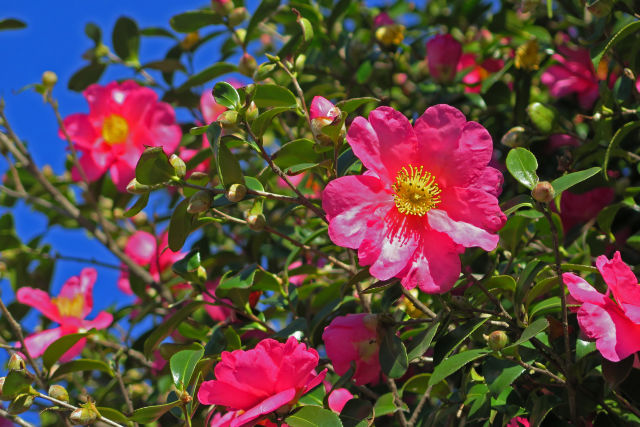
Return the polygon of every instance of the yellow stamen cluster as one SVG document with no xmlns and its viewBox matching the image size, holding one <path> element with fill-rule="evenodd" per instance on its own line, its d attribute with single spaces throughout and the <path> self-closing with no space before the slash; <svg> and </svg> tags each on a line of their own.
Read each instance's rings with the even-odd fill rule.
<svg viewBox="0 0 640 427">
<path fill-rule="evenodd" d="M 430 210 L 436 207 L 441 201 L 439 195 L 441 191 L 433 176 L 429 172 L 423 171 L 423 167 L 415 168 L 409 164 L 409 170 L 403 167 L 397 174 L 396 182 L 392 187 L 395 193 L 394 200 L 397 208 L 399 212 L 407 215 L 423 216 Z"/>
<path fill-rule="evenodd" d="M 84 305 L 84 298 L 82 294 L 77 294 L 75 297 L 71 298 L 62 297 L 52 298 L 52 302 L 58 307 L 59 314 L 62 316 L 67 316 L 72 317 L 81 318 Z"/>
<path fill-rule="evenodd" d="M 539 50 L 539 46 L 538 42 L 534 39 L 533 39 L 520 46 L 516 49 L 515 60 L 515 64 L 516 68 L 531 71 L 537 70 L 539 67 L 540 59 Z"/>
<path fill-rule="evenodd" d="M 398 24 L 394 24 L 390 25 L 385 25 L 380 27 L 376 29 L 375 34 L 377 41 L 383 45 L 391 47 L 401 44 L 404 39 L 404 33 L 405 29 L 404 25 Z"/>
<path fill-rule="evenodd" d="M 126 141 L 129 131 L 129 127 L 127 121 L 121 116 L 113 113 L 104 120 L 102 128 L 102 135 L 105 141 L 109 144 L 118 144 Z"/>
</svg>

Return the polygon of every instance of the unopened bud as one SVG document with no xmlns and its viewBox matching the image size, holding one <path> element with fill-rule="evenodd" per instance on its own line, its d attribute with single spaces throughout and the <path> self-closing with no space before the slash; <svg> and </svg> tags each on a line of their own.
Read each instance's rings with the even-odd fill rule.
<svg viewBox="0 0 640 427">
<path fill-rule="evenodd" d="M 237 111 L 233 110 L 227 110 L 222 113 L 218 116 L 217 120 L 223 128 L 229 130 L 233 130 L 237 128 L 238 115 Z"/>
<path fill-rule="evenodd" d="M 26 365 L 24 360 L 21 356 L 16 353 L 14 353 L 10 358 L 8 364 L 8 369 L 11 371 L 22 371 L 26 369 Z"/>
<path fill-rule="evenodd" d="M 100 414 L 99 413 L 94 403 L 90 401 L 84 404 L 79 408 L 73 411 L 69 417 L 70 421 L 75 425 L 84 425 L 93 424 L 97 419 Z"/>
<path fill-rule="evenodd" d="M 211 6 L 214 11 L 222 16 L 226 16 L 233 10 L 234 6 L 233 2 L 230 0 L 211 0 Z"/>
<path fill-rule="evenodd" d="M 192 172 L 189 178 L 189 179 L 199 181 L 204 179 L 208 179 L 208 174 L 199 171 L 195 171 L 193 172 Z"/>
<path fill-rule="evenodd" d="M 252 101 L 247 109 L 246 113 L 245 113 L 247 121 L 251 122 L 257 118 L 259 114 L 259 111 L 255 103 L 255 102 Z"/>
<path fill-rule="evenodd" d="M 255 81 L 260 81 L 264 80 L 269 77 L 276 67 L 276 64 L 272 63 L 262 63 L 257 69 L 253 77 Z"/>
<path fill-rule="evenodd" d="M 229 15 L 229 21 L 230 25 L 235 26 L 239 25 L 247 19 L 249 18 L 249 14 L 246 8 L 244 7 L 240 7 L 233 9 Z"/>
<path fill-rule="evenodd" d="M 201 265 L 197 267 L 196 273 L 197 277 L 203 284 L 208 279 L 208 275 L 206 269 Z"/>
<path fill-rule="evenodd" d="M 192 195 L 187 206 L 187 212 L 192 214 L 196 214 L 201 213 L 206 211 L 210 208 L 212 200 L 211 194 L 207 191 L 201 190 Z"/>
<path fill-rule="evenodd" d="M 182 392 L 180 396 L 180 401 L 185 405 L 189 403 L 193 400 L 192 396 L 190 396 L 188 392 L 186 390 Z"/>
<path fill-rule="evenodd" d="M 57 83 L 58 77 L 56 73 L 52 71 L 45 71 L 42 75 L 42 84 L 46 87 L 50 89 L 51 88 Z"/>
<path fill-rule="evenodd" d="M 507 334 L 503 331 L 493 331 L 488 338 L 488 344 L 491 349 L 495 351 L 498 351 L 502 349 L 507 345 L 509 340 Z"/>
<path fill-rule="evenodd" d="M 231 202 L 238 202 L 244 199 L 247 193 L 247 189 L 245 185 L 236 183 L 231 185 L 225 194 L 226 198 Z"/>
<path fill-rule="evenodd" d="M 7 410 L 9 414 L 16 415 L 20 414 L 29 410 L 33 403 L 34 397 L 33 395 L 27 393 L 23 393 L 16 396 L 10 403 Z"/>
<path fill-rule="evenodd" d="M 58 400 L 68 403 L 69 401 L 69 396 L 67 390 L 63 387 L 59 385 L 52 385 L 49 387 L 48 394 L 49 396 Z"/>
<path fill-rule="evenodd" d="M 254 231 L 262 231 L 266 225 L 266 219 L 264 215 L 262 214 L 252 214 L 247 217 L 247 223 L 250 229 Z"/>
<path fill-rule="evenodd" d="M 187 34 L 184 39 L 180 42 L 180 46 L 183 50 L 187 51 L 192 49 L 196 44 L 199 40 L 199 35 L 197 31 L 195 31 Z"/>
<path fill-rule="evenodd" d="M 549 203 L 554 199 L 555 195 L 555 191 L 553 187 L 550 182 L 546 181 L 538 182 L 532 191 L 532 197 L 537 201 L 543 203 Z"/>
<path fill-rule="evenodd" d="M 527 112 L 531 120 L 538 130 L 544 133 L 549 133 L 553 130 L 555 122 L 556 117 L 556 113 L 550 108 L 538 102 L 534 102 L 527 107 Z"/>
<path fill-rule="evenodd" d="M 517 126 L 512 128 L 502 137 L 501 142 L 504 145 L 511 148 L 527 146 L 528 139 L 525 132 L 525 127 Z"/>
<path fill-rule="evenodd" d="M 129 183 L 126 188 L 126 191 L 131 194 L 143 194 L 148 193 L 151 189 L 151 187 L 147 185 L 141 184 L 134 178 L 129 182 Z"/>
<path fill-rule="evenodd" d="M 169 159 L 170 164 L 173 166 L 175 174 L 179 177 L 182 178 L 186 175 L 186 164 L 181 158 L 174 154 L 172 154 Z"/>
<path fill-rule="evenodd" d="M 239 62 L 238 67 L 239 72 L 248 77 L 252 77 L 255 72 L 257 68 L 257 63 L 255 58 L 250 54 L 245 52 Z"/>
</svg>

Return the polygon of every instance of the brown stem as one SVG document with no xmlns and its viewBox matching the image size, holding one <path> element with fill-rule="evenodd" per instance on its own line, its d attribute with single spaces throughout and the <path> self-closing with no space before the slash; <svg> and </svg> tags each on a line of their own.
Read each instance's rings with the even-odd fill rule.
<svg viewBox="0 0 640 427">
<path fill-rule="evenodd" d="M 403 293 L 406 298 L 410 300 L 413 305 L 428 316 L 434 319 L 438 316 L 414 296 L 404 286 L 400 285 Z"/>
<path fill-rule="evenodd" d="M 77 410 L 79 408 L 66 402 L 59 400 L 48 395 L 43 393 L 37 392 L 36 396 L 43 399 L 47 400 L 57 405 L 73 411 Z M 100 415 L 97 418 L 97 420 L 114 427 L 123 427 L 122 425 Z"/>
<path fill-rule="evenodd" d="M 15 415 L 11 414 L 10 414 L 6 411 L 2 409 L 0 409 L 0 416 L 1 416 L 12 421 L 16 424 L 22 427 L 34 427 L 36 426 L 32 424 Z"/>
<path fill-rule="evenodd" d="M 402 427 L 409 427 L 406 417 L 403 410 L 404 403 L 400 397 L 396 384 L 394 379 L 387 377 L 386 381 L 391 391 L 394 398 L 394 403 L 398 408 L 396 412 L 396 415 Z"/>
</svg>

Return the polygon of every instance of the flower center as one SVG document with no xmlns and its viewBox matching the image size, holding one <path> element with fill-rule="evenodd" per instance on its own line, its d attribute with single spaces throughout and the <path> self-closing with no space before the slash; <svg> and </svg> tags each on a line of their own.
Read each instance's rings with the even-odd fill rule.
<svg viewBox="0 0 640 427">
<path fill-rule="evenodd" d="M 128 136 L 129 128 L 127 121 L 122 117 L 116 114 L 112 114 L 104 120 L 102 130 L 102 135 L 105 141 L 109 144 L 116 144 L 124 142 Z"/>
<path fill-rule="evenodd" d="M 62 297 L 52 298 L 52 302 L 58 307 L 59 314 L 62 316 L 81 318 L 84 304 L 84 299 L 82 294 L 77 294 L 75 297 L 71 298 Z"/>
<path fill-rule="evenodd" d="M 430 210 L 437 206 L 441 201 L 439 195 L 441 191 L 433 176 L 429 172 L 423 171 L 423 167 L 415 168 L 409 164 L 408 169 L 403 167 L 397 174 L 396 182 L 392 187 L 395 193 L 394 200 L 399 212 L 408 215 L 424 216 Z"/>
</svg>

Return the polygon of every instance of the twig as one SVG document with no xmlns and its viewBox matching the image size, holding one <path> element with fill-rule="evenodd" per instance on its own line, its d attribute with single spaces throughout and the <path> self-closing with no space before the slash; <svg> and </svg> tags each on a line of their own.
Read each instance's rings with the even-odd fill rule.
<svg viewBox="0 0 640 427">
<path fill-rule="evenodd" d="M 551 371 L 531 365 L 519 359 L 511 357 L 505 357 L 506 359 L 516 363 L 528 370 L 532 370 L 533 371 L 547 376 L 553 379 L 560 384 L 566 385 L 566 381 L 551 372 Z"/>
<path fill-rule="evenodd" d="M 425 392 L 422 396 L 415 409 L 411 417 L 408 422 L 409 427 L 411 427 L 416 424 L 414 423 L 416 422 L 419 415 L 427 400 L 429 399 L 432 388 L 432 386 L 428 386 Z"/>
<path fill-rule="evenodd" d="M 96 344 L 105 347 L 113 349 L 121 352 L 138 361 L 146 367 L 150 368 L 152 365 L 147 359 L 144 355 L 136 350 L 132 349 L 120 344 L 113 342 L 91 337 L 90 340 Z"/>
<path fill-rule="evenodd" d="M 37 392 L 36 396 L 49 401 L 57 405 L 68 409 L 74 411 L 80 408 L 60 400 L 54 398 L 46 394 L 41 393 Z M 115 422 L 101 415 L 97 416 L 97 420 L 101 421 L 104 423 L 114 427 L 123 427 L 122 425 Z"/>
<path fill-rule="evenodd" d="M 10 414 L 6 411 L 2 409 L 0 409 L 0 416 L 1 416 L 12 421 L 16 424 L 22 427 L 36 427 L 36 426 L 30 423 L 15 415 L 11 414 Z"/>
<path fill-rule="evenodd" d="M 414 296 L 404 286 L 400 285 L 403 293 L 406 298 L 410 300 L 413 305 L 428 316 L 434 319 L 438 316 Z"/>
<path fill-rule="evenodd" d="M 134 413 L 134 408 L 127 389 L 124 382 L 122 375 L 120 372 L 120 366 L 119 361 L 120 360 L 116 359 L 114 372 L 119 385 L 119 387 L 124 398 L 128 411 L 127 415 L 130 416 Z M 135 421 L 134 424 L 137 427 L 138 425 Z"/>
<path fill-rule="evenodd" d="M 400 397 L 396 384 L 394 379 L 387 377 L 386 381 L 388 385 L 392 392 L 394 399 L 394 404 L 399 408 L 396 412 L 398 418 L 402 427 L 409 427 L 408 423 L 403 410 L 404 403 Z"/>
</svg>

